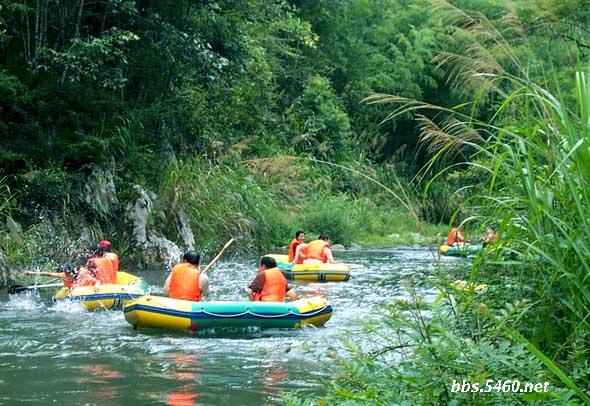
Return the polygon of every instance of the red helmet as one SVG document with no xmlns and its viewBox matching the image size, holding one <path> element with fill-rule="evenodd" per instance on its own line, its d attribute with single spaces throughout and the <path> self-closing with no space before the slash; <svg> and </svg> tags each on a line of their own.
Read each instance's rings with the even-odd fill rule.
<svg viewBox="0 0 590 406">
<path fill-rule="evenodd" d="M 111 248 L 111 244 L 110 242 L 106 240 L 101 240 L 98 245 L 102 248 L 106 250 Z"/>
</svg>

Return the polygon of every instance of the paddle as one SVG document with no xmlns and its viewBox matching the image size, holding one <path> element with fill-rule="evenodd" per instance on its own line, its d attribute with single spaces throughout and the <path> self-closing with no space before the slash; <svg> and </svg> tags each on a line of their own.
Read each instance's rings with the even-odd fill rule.
<svg viewBox="0 0 590 406">
<path fill-rule="evenodd" d="M 21 285 L 11 285 L 7 286 L 8 295 L 9 294 L 13 294 L 29 290 L 36 290 L 42 288 L 58 287 L 62 287 L 64 286 L 62 282 L 58 283 L 56 283 L 37 285 L 31 285 L 27 286 Z"/>
<path fill-rule="evenodd" d="M 226 249 L 234 242 L 234 238 L 231 238 L 224 246 L 214 259 L 208 264 L 202 272 L 204 274 L 218 261 L 223 254 Z"/>
</svg>

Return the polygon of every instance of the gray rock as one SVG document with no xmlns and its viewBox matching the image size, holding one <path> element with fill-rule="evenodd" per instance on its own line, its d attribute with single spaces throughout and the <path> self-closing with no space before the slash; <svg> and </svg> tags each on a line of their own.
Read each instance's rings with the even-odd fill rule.
<svg viewBox="0 0 590 406">
<path fill-rule="evenodd" d="M 178 246 L 173 242 L 165 238 L 157 236 L 150 236 L 149 241 L 147 241 L 143 247 L 143 262 L 148 265 L 155 265 L 166 264 L 168 270 L 175 264 L 180 262 L 182 253 Z"/>
<path fill-rule="evenodd" d="M 358 250 L 362 248 L 361 246 L 355 243 L 351 243 L 349 248 L 354 250 Z"/>
<path fill-rule="evenodd" d="M 0 252 L 0 288 L 6 286 L 10 277 L 9 270 L 5 262 L 4 255 L 1 249 Z"/>
<path fill-rule="evenodd" d="M 85 179 L 83 193 L 83 200 L 94 210 L 102 214 L 108 214 L 117 208 L 119 203 L 114 182 L 114 170 L 104 170 L 97 166 L 93 166 L 91 172 Z M 110 165 L 114 168 L 114 162 Z"/>
<path fill-rule="evenodd" d="M 188 216 L 184 208 L 185 207 L 180 207 L 178 214 L 179 219 L 178 226 L 178 231 L 180 235 L 185 246 L 190 249 L 194 249 L 195 243 L 195 239 L 194 235 L 190 226 L 190 221 Z"/>
<path fill-rule="evenodd" d="M 332 251 L 344 251 L 346 250 L 344 246 L 345 245 L 339 244 L 333 244 L 331 247 Z"/>
<path fill-rule="evenodd" d="M 140 185 L 135 185 L 133 189 L 137 197 L 133 205 L 129 204 L 127 208 L 127 218 L 132 226 L 132 231 L 131 240 L 137 251 L 136 255 L 137 262 L 146 265 L 160 265 L 165 264 L 169 268 L 180 260 L 181 254 L 180 248 L 173 242 L 157 234 L 154 230 L 149 227 L 148 218 L 154 209 L 154 202 L 157 197 L 154 193 L 144 190 Z M 179 214 L 181 226 L 179 231 L 185 244 L 190 248 L 194 247 L 194 236 L 188 222 L 188 217 L 182 209 Z"/>
<path fill-rule="evenodd" d="M 133 190 L 138 196 L 134 204 L 133 205 L 129 204 L 127 208 L 127 217 L 133 227 L 132 236 L 133 242 L 137 245 L 143 245 L 147 243 L 148 239 L 148 232 L 147 227 L 148 221 L 148 217 L 153 207 L 153 200 L 156 196 L 152 193 L 146 192 L 140 185 L 134 185 Z"/>
</svg>

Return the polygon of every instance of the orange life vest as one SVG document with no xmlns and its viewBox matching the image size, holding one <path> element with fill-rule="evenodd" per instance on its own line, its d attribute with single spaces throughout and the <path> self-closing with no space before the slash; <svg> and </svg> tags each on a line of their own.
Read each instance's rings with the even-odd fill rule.
<svg viewBox="0 0 590 406">
<path fill-rule="evenodd" d="M 111 261 L 114 278 L 116 281 L 116 273 L 118 272 L 119 268 L 119 259 L 117 254 L 110 252 L 104 254 L 105 257 Z"/>
<path fill-rule="evenodd" d="M 482 241 L 484 244 L 488 244 L 495 243 L 498 241 L 498 235 L 494 232 L 490 232 L 492 233 L 488 233 L 482 237 Z"/>
<path fill-rule="evenodd" d="M 84 267 L 81 267 L 77 275 L 74 283 L 72 287 L 94 286 L 96 284 L 97 280 L 92 274 L 92 272 L 88 269 Z"/>
<path fill-rule="evenodd" d="M 288 262 L 291 263 L 295 258 L 296 251 L 297 247 L 301 244 L 298 240 L 295 239 L 291 241 L 288 254 Z"/>
<path fill-rule="evenodd" d="M 306 259 L 314 259 L 321 260 L 322 262 L 326 262 L 329 260 L 324 252 L 325 247 L 330 247 L 330 245 L 327 241 L 321 240 L 314 240 L 309 243 L 305 249 L 305 253 Z"/>
<path fill-rule="evenodd" d="M 116 283 L 116 274 L 113 270 L 112 264 L 111 260 L 104 256 L 102 257 L 95 257 L 91 258 L 88 262 L 95 265 L 96 273 L 96 279 L 104 284 L 111 283 Z"/>
<path fill-rule="evenodd" d="M 261 291 L 254 294 L 254 301 L 280 302 L 284 302 L 287 285 L 287 282 L 280 269 L 275 267 L 275 268 L 266 269 L 263 271 L 265 276 L 265 282 Z"/>
<path fill-rule="evenodd" d="M 63 283 L 65 287 L 70 288 L 72 288 L 75 282 L 74 280 L 67 276 L 66 275 L 63 279 Z"/>
<path fill-rule="evenodd" d="M 447 246 L 452 246 L 455 242 L 459 243 L 463 243 L 464 242 L 463 238 L 458 238 L 458 234 L 459 230 L 457 227 L 453 227 L 449 233 L 447 241 Z"/>
<path fill-rule="evenodd" d="M 174 266 L 172 273 L 169 289 L 169 295 L 171 298 L 195 301 L 200 301 L 202 294 L 199 281 L 200 276 L 200 272 L 196 266 L 185 262 Z"/>
</svg>

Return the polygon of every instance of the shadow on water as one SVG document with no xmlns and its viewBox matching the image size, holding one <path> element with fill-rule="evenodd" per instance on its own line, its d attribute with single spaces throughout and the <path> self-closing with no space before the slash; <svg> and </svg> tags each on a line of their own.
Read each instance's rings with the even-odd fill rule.
<svg viewBox="0 0 590 406">
<path fill-rule="evenodd" d="M 426 249 L 352 250 L 338 255 L 343 261 L 356 264 L 350 282 L 309 283 L 296 286 L 297 293 L 306 296 L 321 295 L 329 298 L 334 308 L 332 319 L 322 328 L 306 328 L 298 330 L 218 329 L 194 333 L 146 329 L 134 330 L 125 320 L 121 311 L 111 311 L 88 313 L 75 303 L 52 303 L 48 294 L 32 292 L 10 297 L 0 295 L 0 366 L 4 372 L 0 375 L 0 403 L 17 403 L 46 404 L 53 401 L 62 404 L 135 404 L 139 402 L 174 405 L 210 405 L 227 404 L 254 405 L 273 404 L 281 391 L 295 389 L 307 392 L 321 392 L 321 380 L 329 376 L 330 359 L 326 351 L 340 352 L 339 338 L 346 334 L 353 334 L 360 329 L 360 321 L 376 317 L 375 308 L 407 296 L 402 280 L 412 278 L 424 296 L 435 296 L 438 292 L 426 282 L 436 266 L 432 252 Z M 210 298 L 217 300 L 242 300 L 246 298 L 245 288 L 255 276 L 257 258 L 225 260 L 210 272 Z M 168 273 L 163 269 L 152 269 L 141 275 L 157 289 L 161 287 Z"/>
</svg>

